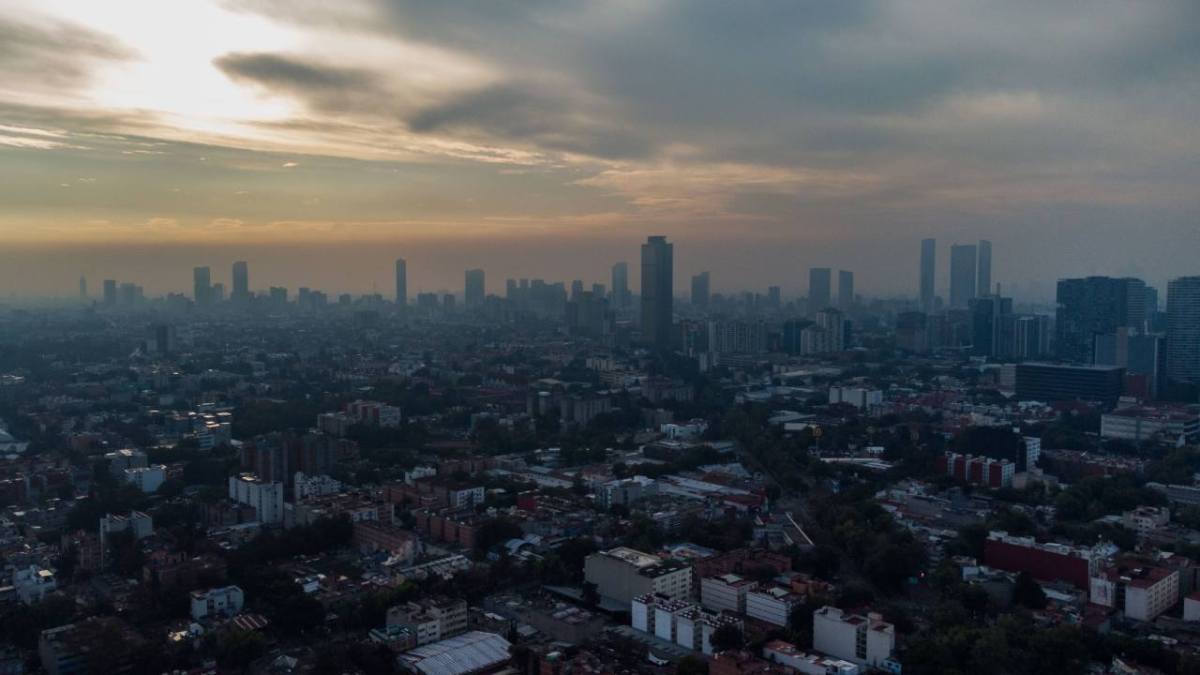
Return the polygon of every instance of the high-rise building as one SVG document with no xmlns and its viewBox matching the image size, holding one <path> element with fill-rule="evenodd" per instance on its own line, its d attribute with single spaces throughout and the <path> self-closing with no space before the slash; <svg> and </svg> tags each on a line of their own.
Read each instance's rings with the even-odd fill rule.
<svg viewBox="0 0 1200 675">
<path fill-rule="evenodd" d="M 619 262 L 612 266 L 611 275 L 613 308 L 619 310 L 626 309 L 629 305 L 630 295 L 628 281 L 628 264 L 625 262 Z"/>
<path fill-rule="evenodd" d="M 572 281 L 570 299 L 572 301 L 578 301 L 584 291 L 584 284 L 582 280 L 577 279 Z"/>
<path fill-rule="evenodd" d="M 668 351 L 671 346 L 671 331 L 673 316 L 673 244 L 668 243 L 665 236 L 650 236 L 641 248 L 641 328 L 644 341 L 657 351 Z"/>
<path fill-rule="evenodd" d="M 1089 277 L 1058 280 L 1056 296 L 1056 353 L 1060 359 L 1078 363 L 1092 363 L 1095 336 L 1113 333 L 1120 327 L 1129 327 L 1141 331 L 1145 325 L 1145 287 L 1142 281 L 1130 278 Z"/>
<path fill-rule="evenodd" d="M 844 312 L 849 310 L 854 303 L 855 292 L 854 289 L 854 276 L 853 271 L 839 270 L 838 281 L 838 308 Z"/>
<path fill-rule="evenodd" d="M 976 245 L 952 245 L 951 249 L 950 264 L 950 306 L 954 309 L 963 309 L 968 308 L 969 304 L 977 295 L 977 272 L 976 268 L 977 250 Z"/>
<path fill-rule="evenodd" d="M 232 267 L 232 292 L 231 299 L 236 302 L 243 302 L 249 299 L 249 289 L 248 264 L 244 261 L 236 261 Z"/>
<path fill-rule="evenodd" d="M 992 259 L 992 246 L 990 241 L 981 239 L 978 243 L 977 278 L 977 295 L 984 296 L 993 294 L 992 283 L 991 265 Z"/>
<path fill-rule="evenodd" d="M 708 307 L 710 296 L 710 274 L 707 270 L 691 277 L 691 304 L 697 308 L 704 309 Z"/>
<path fill-rule="evenodd" d="M 402 258 L 396 258 L 394 267 L 395 280 L 395 304 L 402 307 L 407 305 L 407 280 L 406 261 Z"/>
<path fill-rule="evenodd" d="M 767 304 L 768 308 L 776 310 L 781 308 L 782 304 L 781 295 L 781 287 L 776 285 L 777 286 L 769 286 L 767 294 Z"/>
<path fill-rule="evenodd" d="M 996 356 L 1007 352 L 1003 333 L 1006 326 L 1005 317 L 1012 314 L 1012 299 L 996 296 L 978 297 L 971 301 L 971 324 L 972 346 L 974 353 L 981 356 Z"/>
<path fill-rule="evenodd" d="M 808 313 L 813 316 L 818 312 L 831 306 L 831 268 L 810 268 L 809 278 Z"/>
<path fill-rule="evenodd" d="M 1190 276 L 1175 279 L 1169 282 L 1167 296 L 1166 371 L 1169 380 L 1190 385 L 1200 385 L 1200 276 Z"/>
<path fill-rule="evenodd" d="M 928 238 L 921 241 L 920 268 L 920 298 L 921 310 L 926 313 L 930 313 L 934 310 L 935 298 L 936 239 Z"/>
<path fill-rule="evenodd" d="M 211 301 L 211 272 L 209 267 L 194 267 L 194 286 L 193 299 L 196 304 L 200 306 L 208 306 Z"/>
<path fill-rule="evenodd" d="M 88 294 L 87 281 L 85 276 L 81 276 L 79 280 L 79 298 L 82 300 L 88 300 Z"/>
<path fill-rule="evenodd" d="M 484 269 L 471 269 L 466 271 L 465 276 L 465 282 L 464 303 L 467 308 L 474 308 L 483 306 L 486 293 Z"/>
</svg>

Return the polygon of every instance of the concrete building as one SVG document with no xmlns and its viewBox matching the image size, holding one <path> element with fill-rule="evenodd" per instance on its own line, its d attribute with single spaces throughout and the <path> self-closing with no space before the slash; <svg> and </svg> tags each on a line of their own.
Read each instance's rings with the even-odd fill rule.
<svg viewBox="0 0 1200 675">
<path fill-rule="evenodd" d="M 747 591 L 746 596 L 745 612 L 747 616 L 778 626 L 784 626 L 788 625 L 791 614 L 802 602 L 803 598 L 787 589 L 777 586 Z"/>
<path fill-rule="evenodd" d="M 613 480 L 603 484 L 596 489 L 597 505 L 606 510 L 610 509 L 615 505 L 631 505 L 647 497 L 657 494 L 657 482 L 645 476 L 634 476 L 629 478 Z"/>
<path fill-rule="evenodd" d="M 674 643 L 689 650 L 698 651 L 706 655 L 712 655 L 714 651 L 711 642 L 712 634 L 722 626 L 729 625 L 741 628 L 742 622 L 736 617 L 717 611 L 708 610 L 685 601 L 648 593 L 631 600 L 631 625 L 635 630 L 653 635 L 660 639 Z"/>
<path fill-rule="evenodd" d="M 1170 521 L 1170 509 L 1166 507 L 1140 506 L 1122 514 L 1122 525 L 1127 529 L 1133 530 L 1141 537 L 1147 536 L 1167 525 Z"/>
<path fill-rule="evenodd" d="M 660 594 L 672 599 L 687 599 L 691 594 L 691 567 L 624 547 L 619 547 L 589 555 L 585 561 L 585 577 L 587 582 L 595 584 L 600 596 L 620 605 L 628 607 L 634 597 L 650 594 Z"/>
<path fill-rule="evenodd" d="M 166 465 L 157 465 L 148 467 L 130 468 L 124 470 L 124 479 L 142 492 L 147 494 L 156 492 L 166 479 Z"/>
<path fill-rule="evenodd" d="M 932 313 L 935 309 L 936 253 L 936 239 L 928 238 L 921 241 L 921 246 L 919 276 L 919 299 L 921 311 L 926 314 Z"/>
<path fill-rule="evenodd" d="M 808 303 L 807 309 L 809 315 L 814 315 L 819 311 L 830 307 L 832 303 L 832 273 L 830 268 L 809 268 Z"/>
<path fill-rule="evenodd" d="M 1129 568 L 1109 568 L 1090 580 L 1089 599 L 1091 603 L 1116 609 L 1128 618 L 1141 621 L 1152 621 L 1179 601 L 1180 578 L 1179 571 L 1149 566 Z"/>
<path fill-rule="evenodd" d="M 650 236 L 641 249 L 641 328 L 643 341 L 654 350 L 661 352 L 670 351 L 672 344 L 673 302 L 673 244 L 667 242 L 665 236 Z"/>
<path fill-rule="evenodd" d="M 428 598 L 391 607 L 387 612 L 386 624 L 389 629 L 398 628 L 406 628 L 414 635 L 418 646 L 439 642 L 466 632 L 468 627 L 468 607 L 465 600 L 442 597 Z"/>
<path fill-rule="evenodd" d="M 817 651 L 862 665 L 878 668 L 891 658 L 895 645 L 895 630 L 893 625 L 883 621 L 880 615 L 871 612 L 866 617 L 859 615 L 847 615 L 840 609 L 826 605 L 814 612 L 813 645 Z"/>
<path fill-rule="evenodd" d="M 707 270 L 691 277 L 691 304 L 698 309 L 707 309 L 710 297 L 710 283 L 711 275 Z"/>
<path fill-rule="evenodd" d="M 1016 471 L 1016 464 L 1006 459 L 1000 460 L 983 456 L 964 455 L 948 451 L 936 459 L 938 469 L 947 475 L 960 481 L 994 488 L 1011 487 Z"/>
<path fill-rule="evenodd" d="M 707 577 L 701 580 L 701 603 L 703 607 L 716 611 L 728 611 L 740 614 L 747 613 L 747 593 L 758 587 L 754 581 L 730 573 L 721 576 Z"/>
<path fill-rule="evenodd" d="M 1024 400 L 1034 400 L 1046 403 L 1081 400 L 1098 402 L 1110 407 L 1114 405 L 1122 394 L 1125 374 L 1125 368 L 1110 366 L 1074 366 L 1046 363 L 1021 363 L 1016 365 L 1016 393 L 1018 398 Z"/>
<path fill-rule="evenodd" d="M 148 457 L 146 453 L 142 451 L 134 449 L 121 449 L 112 452 L 106 453 L 104 457 L 108 463 L 109 473 L 114 477 L 119 478 L 123 476 L 126 469 L 144 468 L 148 466 Z"/>
<path fill-rule="evenodd" d="M 470 309 L 478 308 L 483 306 L 486 295 L 485 272 L 481 269 L 470 269 L 465 272 L 464 305 Z"/>
<path fill-rule="evenodd" d="M 254 474 L 245 473 L 229 477 L 229 498 L 238 503 L 253 507 L 256 511 L 260 523 L 267 524 L 275 524 L 282 523 L 284 518 L 284 501 L 285 485 L 280 482 L 270 482 L 259 480 Z"/>
<path fill-rule="evenodd" d="M 1102 415 L 1100 433 L 1103 438 L 1118 439 L 1139 442 L 1156 438 L 1169 442 L 1174 442 L 1182 438 L 1186 442 L 1193 442 L 1200 438 L 1200 415 L 1195 408 L 1179 407 L 1131 407 L 1111 411 Z"/>
<path fill-rule="evenodd" d="M 1200 621 L 1200 590 L 1185 597 L 1183 604 L 1183 620 L 1193 622 Z"/>
<path fill-rule="evenodd" d="M 844 403 L 851 405 L 860 410 L 869 410 L 874 406 L 882 405 L 883 395 L 881 390 L 855 387 L 831 387 L 828 392 L 829 404 Z"/>
<path fill-rule="evenodd" d="M 1081 589 L 1089 588 L 1090 579 L 1099 575 L 1107 554 L 1101 545 L 1091 548 L 1074 547 L 1056 543 L 1039 543 L 1031 537 L 1011 536 L 1005 531 L 991 531 L 984 543 L 983 563 L 990 567 L 1012 572 L 1028 572 L 1035 580 L 1048 581 L 1066 581 Z"/>
<path fill-rule="evenodd" d="M 774 640 L 763 646 L 763 657 L 769 661 L 785 666 L 805 675 L 859 675 L 862 671 L 859 666 L 846 660 L 806 653 L 800 650 L 793 644 L 780 640 Z"/>
<path fill-rule="evenodd" d="M 20 602 L 26 605 L 30 605 L 40 602 L 50 593 L 57 589 L 56 573 L 52 570 L 43 568 L 38 565 L 31 564 L 25 567 L 18 568 L 13 571 L 11 581 L 16 595 Z"/>
<path fill-rule="evenodd" d="M 1189 276 L 1171 280 L 1168 285 L 1167 306 L 1166 355 L 1166 374 L 1168 379 L 1176 383 L 1192 385 L 1200 385 L 1200 276 Z"/>
<path fill-rule="evenodd" d="M 408 298 L 407 289 L 407 275 L 406 260 L 402 258 L 396 258 L 394 266 L 394 278 L 395 292 L 394 299 L 397 306 L 403 307 L 407 305 Z"/>
<path fill-rule="evenodd" d="M 973 245 L 952 245 L 950 252 L 950 308 L 955 309 L 967 309 L 970 303 L 977 295 L 977 247 Z"/>
<path fill-rule="evenodd" d="M 190 595 L 192 619 L 201 620 L 209 617 L 224 618 L 235 616 L 240 613 L 244 605 L 244 594 L 240 587 L 232 585 L 224 587 L 193 591 Z"/>
</svg>

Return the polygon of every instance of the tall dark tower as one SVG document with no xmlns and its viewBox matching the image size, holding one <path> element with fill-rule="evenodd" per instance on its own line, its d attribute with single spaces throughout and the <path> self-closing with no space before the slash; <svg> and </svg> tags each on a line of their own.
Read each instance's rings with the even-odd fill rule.
<svg viewBox="0 0 1200 675">
<path fill-rule="evenodd" d="M 468 308 L 474 308 L 481 307 L 484 303 L 486 293 L 485 280 L 485 272 L 481 269 L 470 269 L 465 272 L 464 303 Z"/>
<path fill-rule="evenodd" d="M 211 272 L 209 267 L 194 267 L 194 287 L 193 298 L 196 305 L 204 307 L 210 305 L 212 297 Z"/>
<path fill-rule="evenodd" d="M 809 279 L 808 306 L 808 313 L 814 316 L 818 311 L 831 307 L 832 297 L 831 289 L 832 281 L 830 268 L 810 268 Z"/>
<path fill-rule="evenodd" d="M 641 301 L 642 335 L 646 343 L 657 351 L 668 351 L 671 346 L 671 330 L 673 315 L 673 244 L 668 243 L 665 236 L 650 236 L 641 249 Z"/>
<path fill-rule="evenodd" d="M 973 245 L 952 245 L 950 253 L 950 307 L 956 309 L 967 309 L 971 300 L 977 296 L 977 247 Z"/>
<path fill-rule="evenodd" d="M 936 239 L 928 238 L 921 241 L 919 292 L 920 298 L 921 310 L 926 313 L 932 313 L 935 308 L 935 282 L 936 260 Z"/>
<path fill-rule="evenodd" d="M 407 280 L 406 261 L 402 257 L 395 260 L 395 304 L 402 307 L 407 305 Z"/>
<path fill-rule="evenodd" d="M 232 283 L 233 285 L 231 299 L 235 302 L 244 302 L 249 299 L 248 264 L 244 261 L 236 261 L 232 267 Z"/>
<path fill-rule="evenodd" d="M 982 296 L 989 296 L 995 291 L 992 288 L 992 276 L 991 272 L 992 262 L 992 249 L 991 242 L 987 240 L 981 240 L 978 242 L 977 279 L 977 295 Z"/>
</svg>

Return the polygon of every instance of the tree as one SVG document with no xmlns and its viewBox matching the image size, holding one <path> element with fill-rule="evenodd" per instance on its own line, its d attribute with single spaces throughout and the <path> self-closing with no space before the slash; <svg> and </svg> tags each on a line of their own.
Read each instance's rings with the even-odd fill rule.
<svg viewBox="0 0 1200 675">
<path fill-rule="evenodd" d="M 582 594 L 581 598 L 585 605 L 595 608 L 600 603 L 600 597 L 597 584 L 590 582 L 585 582 L 582 586 Z"/>
<path fill-rule="evenodd" d="M 708 661 L 693 655 L 688 655 L 681 659 L 677 665 L 677 675 L 708 675 L 709 671 Z"/>
<path fill-rule="evenodd" d="M 712 635 L 710 639 L 711 644 L 715 653 L 733 650 L 739 650 L 745 645 L 745 639 L 741 629 L 734 625 L 730 624 L 726 624 L 719 627 Z"/>
<path fill-rule="evenodd" d="M 1047 603 L 1047 598 L 1043 590 L 1027 572 L 1019 572 L 1012 592 L 1012 600 L 1014 604 L 1033 609 L 1044 609 Z"/>
</svg>

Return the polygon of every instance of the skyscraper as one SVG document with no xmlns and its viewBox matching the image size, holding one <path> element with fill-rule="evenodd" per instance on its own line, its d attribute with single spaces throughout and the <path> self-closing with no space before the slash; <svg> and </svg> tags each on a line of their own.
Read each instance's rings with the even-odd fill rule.
<svg viewBox="0 0 1200 675">
<path fill-rule="evenodd" d="M 193 300 L 199 306 L 208 306 L 211 302 L 211 273 L 209 267 L 194 267 L 194 285 Z"/>
<path fill-rule="evenodd" d="M 771 309 L 780 309 L 782 305 L 781 294 L 781 287 L 776 285 L 768 286 L 767 299 L 767 306 Z"/>
<path fill-rule="evenodd" d="M 464 303 L 466 307 L 471 308 L 479 307 L 483 305 L 486 293 L 485 286 L 485 274 L 483 269 L 471 269 L 466 271 L 465 276 Z"/>
<path fill-rule="evenodd" d="M 407 305 L 407 282 L 406 261 L 402 258 L 397 258 L 395 262 L 395 304 L 402 307 Z"/>
<path fill-rule="evenodd" d="M 991 242 L 987 240 L 980 240 L 978 243 L 977 295 L 986 296 L 993 294 L 992 283 L 991 267 L 992 257 Z"/>
<path fill-rule="evenodd" d="M 622 310 L 627 308 L 629 304 L 628 265 L 626 262 L 619 262 L 612 266 L 611 274 L 613 307 L 618 310 Z"/>
<path fill-rule="evenodd" d="M 1166 368 L 1168 379 L 1174 382 L 1200 386 L 1200 276 L 1190 276 L 1175 279 L 1169 282 L 1167 296 Z"/>
<path fill-rule="evenodd" d="M 81 276 L 79 280 L 79 298 L 82 300 L 88 300 L 88 290 L 86 277 Z"/>
<path fill-rule="evenodd" d="M 831 268 L 810 268 L 809 280 L 808 313 L 812 315 L 821 310 L 831 306 Z"/>
<path fill-rule="evenodd" d="M 710 296 L 710 274 L 707 270 L 691 277 L 691 304 L 697 308 L 704 309 L 708 307 Z"/>
<path fill-rule="evenodd" d="M 936 239 L 928 238 L 921 241 L 920 270 L 920 301 L 922 312 L 930 313 L 934 310 L 935 296 Z"/>
<path fill-rule="evenodd" d="M 248 264 L 244 261 L 236 261 L 232 267 L 232 292 L 231 299 L 236 302 L 242 302 L 249 299 Z"/>
<path fill-rule="evenodd" d="M 103 301 L 105 306 L 115 306 L 117 303 L 117 284 L 116 280 L 110 279 L 105 279 L 103 282 Z"/>
<path fill-rule="evenodd" d="M 671 330 L 673 315 L 673 244 L 668 243 L 665 236 L 650 236 L 641 248 L 641 328 L 644 341 L 657 351 L 668 351 L 671 346 Z"/>
<path fill-rule="evenodd" d="M 854 275 L 852 271 L 840 270 L 838 278 L 838 308 L 844 312 L 850 309 L 854 302 L 855 293 L 854 290 Z"/>
<path fill-rule="evenodd" d="M 952 245 L 951 249 L 950 264 L 950 307 L 956 309 L 964 309 L 968 307 L 970 301 L 977 296 L 977 282 L 976 265 L 977 249 L 975 245 Z"/>
<path fill-rule="evenodd" d="M 1059 280 L 1056 293 L 1056 352 L 1059 358 L 1076 363 L 1091 363 L 1093 358 L 1095 336 L 1113 333 L 1120 327 L 1129 327 L 1142 330 L 1145 323 L 1145 285 L 1141 280 L 1129 278 L 1089 277 Z"/>
</svg>

